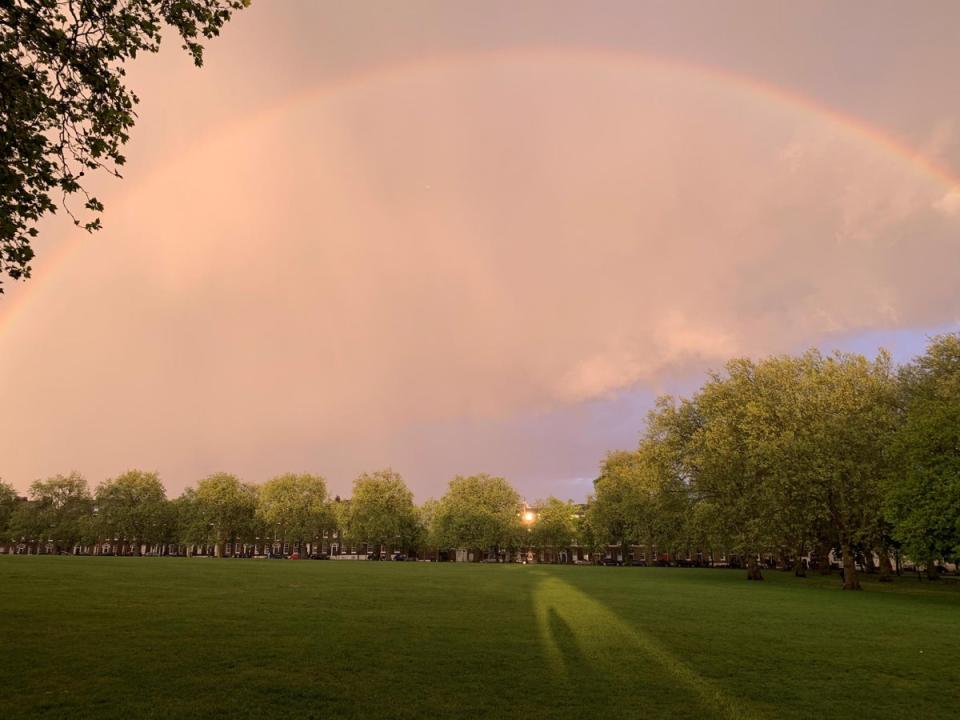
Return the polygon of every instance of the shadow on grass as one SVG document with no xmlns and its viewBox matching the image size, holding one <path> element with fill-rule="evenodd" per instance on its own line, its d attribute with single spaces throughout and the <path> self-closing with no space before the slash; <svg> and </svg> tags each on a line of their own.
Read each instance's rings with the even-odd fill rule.
<svg viewBox="0 0 960 720">
<path fill-rule="evenodd" d="M 726 693 L 718 684 L 698 674 L 648 634 L 627 623 L 604 605 L 561 579 L 545 574 L 533 592 L 533 607 L 547 663 L 552 675 L 562 683 L 587 683 L 595 685 L 611 682 L 621 686 L 637 685 L 637 694 L 644 693 L 641 673 L 646 671 L 650 677 L 659 674 L 666 678 L 665 688 L 678 692 L 704 709 L 699 716 L 711 715 L 731 719 L 760 717 L 760 713 Z"/>
</svg>

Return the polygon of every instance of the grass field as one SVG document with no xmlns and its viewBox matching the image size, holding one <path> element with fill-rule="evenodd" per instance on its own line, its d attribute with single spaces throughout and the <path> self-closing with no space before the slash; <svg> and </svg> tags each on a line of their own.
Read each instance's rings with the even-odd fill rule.
<svg viewBox="0 0 960 720">
<path fill-rule="evenodd" d="M 434 718 L 821 717 L 954 718 L 960 711 L 960 589 L 904 579 L 890 587 L 866 582 L 866 593 L 842 593 L 837 577 L 800 579 L 771 571 L 764 583 L 748 583 L 741 572 L 718 570 L 140 558 L 6 557 L 0 557 L 0 645 L 5 663 L 0 695 L 0 718 Z"/>
</svg>

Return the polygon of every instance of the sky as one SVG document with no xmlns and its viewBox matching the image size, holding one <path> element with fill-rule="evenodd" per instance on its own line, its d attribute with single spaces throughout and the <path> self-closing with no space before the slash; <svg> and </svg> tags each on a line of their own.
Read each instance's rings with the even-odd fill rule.
<svg viewBox="0 0 960 720">
<path fill-rule="evenodd" d="M 402 473 L 419 500 L 439 496 L 453 475 L 483 472 L 505 476 L 528 498 L 585 498 L 607 450 L 634 447 L 657 394 L 688 394 L 727 358 L 835 348 L 872 354 L 883 345 L 902 363 L 921 352 L 929 335 L 960 329 L 960 100 L 952 69 L 960 66 L 960 4 L 731 2 L 341 2 L 257 0 L 208 45 L 205 68 L 197 71 L 174 41 L 130 66 L 129 83 L 142 99 L 122 181 L 97 177 L 93 186 L 106 206 L 103 231 L 89 237 L 58 217 L 43 222 L 32 279 L 0 295 L 0 477 L 23 492 L 37 478 L 78 469 L 93 484 L 133 467 L 158 471 L 172 496 L 214 471 L 230 471 L 253 483 L 287 471 L 321 473 L 334 493 L 346 494 L 358 473 L 389 466 Z"/>
</svg>

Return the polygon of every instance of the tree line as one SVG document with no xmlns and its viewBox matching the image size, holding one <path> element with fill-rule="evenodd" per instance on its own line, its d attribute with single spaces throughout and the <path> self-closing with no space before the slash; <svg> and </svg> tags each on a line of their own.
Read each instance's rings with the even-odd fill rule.
<svg viewBox="0 0 960 720">
<path fill-rule="evenodd" d="M 595 559 L 619 545 L 622 559 L 647 562 L 662 559 L 736 557 L 746 566 L 748 579 L 761 579 L 764 559 L 804 576 L 809 562 L 829 573 L 833 556 L 841 559 L 846 589 L 859 589 L 858 565 L 889 580 L 892 554 L 903 554 L 936 578 L 939 564 L 960 560 L 960 333 L 933 338 L 922 356 L 898 368 L 884 351 L 871 361 L 860 354 L 808 352 L 798 356 L 731 360 L 688 398 L 659 397 L 636 449 L 608 453 L 585 506 L 551 497 L 534 504 L 535 513 L 527 513 L 519 493 L 504 478 L 480 475 L 454 477 L 443 497 L 417 505 L 401 475 L 389 469 L 358 476 L 348 500 L 330 496 L 324 478 L 314 474 L 284 474 L 256 486 L 224 472 L 211 475 L 171 500 L 156 473 L 133 470 L 100 483 L 93 492 L 79 473 L 33 482 L 28 502 L 18 501 L 12 487 L 0 483 L 0 537 L 49 542 L 58 550 L 118 537 L 134 548 L 161 543 L 210 544 L 220 556 L 226 543 L 278 540 L 300 548 L 324 538 L 403 550 L 468 548 L 495 558 L 523 548 L 578 548 Z"/>
<path fill-rule="evenodd" d="M 223 555 L 225 544 L 283 544 L 299 548 L 329 544 L 334 537 L 340 546 L 349 543 L 389 549 L 462 548 L 491 551 L 574 542 L 576 505 L 553 498 L 543 502 L 537 525 L 523 522 L 521 496 L 505 479 L 484 474 L 455 477 L 440 500 L 429 500 L 418 507 L 401 474 L 389 469 L 360 475 L 354 482 L 350 499 L 330 496 L 324 477 L 308 474 L 282 474 L 261 485 L 246 483 L 228 473 L 215 473 L 170 500 L 157 473 L 131 470 L 101 483 L 91 492 L 86 479 L 77 472 L 36 481 L 30 486 L 28 501 L 19 500 L 12 487 L 0 482 L 0 532 L 14 543 L 26 541 L 48 545 L 53 552 L 69 551 L 76 546 L 120 542 L 133 554 L 140 554 L 142 547 L 167 544 L 212 545 L 217 556 Z"/>
<path fill-rule="evenodd" d="M 856 565 L 890 579 L 892 553 L 902 553 L 936 577 L 939 564 L 960 559 L 960 333 L 933 337 L 922 356 L 897 369 L 883 350 L 873 361 L 852 352 L 825 355 L 813 350 L 798 356 L 730 360 L 722 372 L 713 373 L 690 398 L 660 397 L 635 451 L 609 453 L 597 482 L 587 518 L 610 541 L 668 551 L 684 548 L 735 553 L 746 560 L 749 579 L 762 579 L 761 558 L 771 558 L 803 576 L 809 558 L 828 573 L 830 552 L 842 559 L 845 589 L 861 589 Z"/>
</svg>

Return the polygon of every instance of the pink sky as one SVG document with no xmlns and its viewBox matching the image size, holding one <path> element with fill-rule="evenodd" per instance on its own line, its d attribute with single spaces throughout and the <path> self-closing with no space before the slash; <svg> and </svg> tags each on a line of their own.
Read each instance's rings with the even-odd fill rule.
<svg viewBox="0 0 960 720">
<path fill-rule="evenodd" d="M 633 445 L 654 393 L 689 388 L 699 374 L 731 357 L 887 339 L 912 353 L 926 328 L 953 329 L 960 318 L 960 187 L 929 170 L 930 163 L 960 173 L 960 103 L 951 69 L 960 66 L 960 5 L 926 3 L 923 14 L 897 3 L 794 4 L 780 3 L 325 3 L 255 2 L 208 48 L 207 67 L 197 72 L 174 45 L 134 66 L 130 81 L 143 100 L 124 182 L 101 179 L 105 231 L 87 238 L 57 219 L 44 225 L 33 280 L 0 298 L 0 477 L 23 490 L 36 477 L 78 469 L 93 483 L 132 467 L 158 470 L 173 495 L 212 471 L 228 470 L 256 483 L 284 471 L 317 471 L 340 493 L 362 471 L 393 465 L 421 498 L 438 495 L 454 473 L 503 473 L 527 496 L 584 497 L 606 449 Z"/>
</svg>

